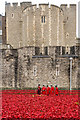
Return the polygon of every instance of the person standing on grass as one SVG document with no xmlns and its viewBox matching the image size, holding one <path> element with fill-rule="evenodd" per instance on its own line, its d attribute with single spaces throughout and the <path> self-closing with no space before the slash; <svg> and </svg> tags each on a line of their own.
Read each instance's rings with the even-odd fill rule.
<svg viewBox="0 0 80 120">
<path fill-rule="evenodd" d="M 38 85 L 37 94 L 39 94 L 40 96 L 41 92 L 41 88 L 39 83 Z"/>
<path fill-rule="evenodd" d="M 53 95 L 54 95 L 54 88 L 51 84 L 50 94 Z"/>
<path fill-rule="evenodd" d="M 47 84 L 46 94 L 49 95 L 50 93 L 50 88 Z"/>
<path fill-rule="evenodd" d="M 57 85 L 55 87 L 55 95 L 58 96 L 58 92 L 59 92 Z"/>
<path fill-rule="evenodd" d="M 42 90 L 42 94 L 46 95 L 44 94 L 46 94 L 46 89 L 45 85 L 43 85 Z"/>
</svg>

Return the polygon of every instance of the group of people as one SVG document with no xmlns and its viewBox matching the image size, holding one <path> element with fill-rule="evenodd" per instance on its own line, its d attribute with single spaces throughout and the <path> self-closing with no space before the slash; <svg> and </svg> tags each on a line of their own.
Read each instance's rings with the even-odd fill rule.
<svg viewBox="0 0 80 120">
<path fill-rule="evenodd" d="M 41 94 L 50 96 L 48 95 L 55 95 L 53 94 L 58 95 L 58 88 L 56 84 L 55 89 L 54 91 L 54 88 L 51 84 L 51 89 L 47 84 L 47 86 L 46 88 L 44 84 L 41 90 L 40 84 L 38 84 L 37 94 L 41 95 L 39 94 Z"/>
</svg>

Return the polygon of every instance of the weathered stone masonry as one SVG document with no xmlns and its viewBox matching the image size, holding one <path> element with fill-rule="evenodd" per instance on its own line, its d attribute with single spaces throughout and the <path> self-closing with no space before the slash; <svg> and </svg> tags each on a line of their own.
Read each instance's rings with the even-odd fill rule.
<svg viewBox="0 0 80 120">
<path fill-rule="evenodd" d="M 62 58 L 58 56 L 62 54 L 63 53 L 64 55 L 64 52 L 59 52 L 65 47 L 61 48 L 60 46 L 58 47 L 48 47 L 48 55 L 35 55 L 35 47 L 26 47 L 18 49 L 3 49 L 2 52 L 2 87 L 6 87 L 10 88 L 16 87 L 20 88 L 33 87 L 37 87 L 37 84 L 40 83 L 42 87 L 43 84 L 47 85 L 48 84 L 58 85 L 58 87 L 64 87 L 69 88 L 70 78 L 70 63 L 69 58 Z M 77 88 L 78 86 L 78 58 L 73 58 L 72 73 L 72 88 Z M 77 55 L 79 47 L 77 46 L 73 47 L 74 50 L 74 54 Z M 71 47 L 71 51 L 72 53 L 72 49 Z"/>
<path fill-rule="evenodd" d="M 16 66 L 17 68 L 16 64 L 17 60 L 16 62 L 16 57 L 17 55 L 16 54 L 17 50 L 8 50 L 10 49 L 6 50 L 8 49 L 3 49 L 2 52 L 2 86 L 5 87 L 15 87 L 16 85 L 15 86 L 16 82 L 16 77 L 17 77 L 15 73 L 16 73 Z"/>
<path fill-rule="evenodd" d="M 28 46 L 40 47 L 40 49 L 43 54 L 43 51 L 44 47 L 49 46 L 64 46 L 67 48 L 69 48 L 71 46 L 76 46 L 76 4 L 70 4 L 69 8 L 68 5 L 64 4 L 63 4 L 59 7 L 55 5 L 43 4 L 39 4 L 39 7 L 36 6 L 38 5 L 32 5 L 32 3 L 30 2 L 23 2 L 19 5 L 21 6 L 18 6 L 18 3 L 14 3 L 13 2 L 12 7 L 10 3 L 6 3 L 5 7 L 6 17 L 6 28 L 7 44 L 9 44 L 14 48 L 18 48 Z"/>
</svg>

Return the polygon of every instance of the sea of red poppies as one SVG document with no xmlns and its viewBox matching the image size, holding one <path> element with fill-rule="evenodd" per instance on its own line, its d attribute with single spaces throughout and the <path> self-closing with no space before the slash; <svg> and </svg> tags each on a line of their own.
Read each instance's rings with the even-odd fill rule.
<svg viewBox="0 0 80 120">
<path fill-rule="evenodd" d="M 13 119 L 23 118 L 27 119 L 28 118 L 32 120 L 31 118 L 50 119 L 56 119 L 60 118 L 61 120 L 63 119 L 67 119 L 79 120 L 80 118 L 79 114 L 80 112 L 80 101 L 79 103 L 80 97 L 80 91 L 78 90 L 74 90 L 70 92 L 71 91 L 65 90 L 59 90 L 59 94 L 57 97 L 54 93 L 54 95 L 48 95 L 50 96 L 44 95 L 37 95 L 35 90 L 3 90 L 2 93 L 2 119 L 6 118 L 10 120 Z"/>
</svg>

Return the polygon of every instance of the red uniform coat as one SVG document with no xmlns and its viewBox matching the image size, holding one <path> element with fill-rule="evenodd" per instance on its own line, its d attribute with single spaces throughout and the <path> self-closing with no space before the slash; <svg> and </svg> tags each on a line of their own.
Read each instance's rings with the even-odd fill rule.
<svg viewBox="0 0 80 120">
<path fill-rule="evenodd" d="M 58 88 L 56 86 L 55 93 L 57 96 L 58 94 Z"/>
<path fill-rule="evenodd" d="M 50 93 L 50 87 L 47 87 L 47 95 L 51 94 Z"/>
<path fill-rule="evenodd" d="M 44 85 L 42 88 L 42 94 L 46 94 L 46 87 Z"/>
<path fill-rule="evenodd" d="M 51 87 L 50 94 L 54 94 L 54 87 Z"/>
</svg>

